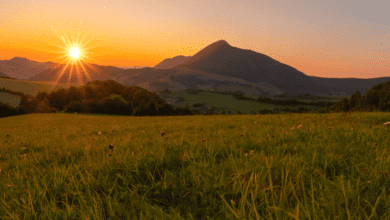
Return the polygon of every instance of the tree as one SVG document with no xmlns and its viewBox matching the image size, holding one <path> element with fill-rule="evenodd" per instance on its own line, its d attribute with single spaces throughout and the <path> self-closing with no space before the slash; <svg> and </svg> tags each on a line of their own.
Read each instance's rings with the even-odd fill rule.
<svg viewBox="0 0 390 220">
<path fill-rule="evenodd" d="M 38 104 L 35 109 L 34 112 L 37 113 L 55 113 L 56 111 L 56 109 L 55 108 L 50 106 L 49 100 L 46 97 L 42 100 L 36 99 L 38 103 Z"/>
<path fill-rule="evenodd" d="M 43 100 L 48 97 L 48 93 L 45 91 L 41 92 L 41 91 L 37 93 L 36 98 L 39 100 Z"/>
<path fill-rule="evenodd" d="M 359 91 L 355 91 L 357 92 L 353 95 L 351 97 L 349 101 L 349 109 L 351 110 L 355 109 L 359 109 L 361 106 L 362 97 Z"/>
<path fill-rule="evenodd" d="M 78 112 L 82 112 L 82 108 L 81 103 L 76 101 L 77 102 L 73 102 L 69 104 L 64 107 L 65 108 L 65 112 L 68 113 Z"/>
<path fill-rule="evenodd" d="M 379 108 L 383 111 L 390 111 L 390 91 L 388 91 L 386 95 L 382 98 L 379 104 Z"/>
</svg>

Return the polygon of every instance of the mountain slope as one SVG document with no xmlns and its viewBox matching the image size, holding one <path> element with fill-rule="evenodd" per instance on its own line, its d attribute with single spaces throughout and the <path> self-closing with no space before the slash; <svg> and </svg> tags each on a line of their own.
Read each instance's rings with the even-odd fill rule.
<svg viewBox="0 0 390 220">
<path fill-rule="evenodd" d="M 366 91 L 376 84 L 388 81 L 390 78 L 360 79 L 347 79 L 325 78 L 308 76 L 292 67 L 275 60 L 263 54 L 230 46 L 226 41 L 222 40 L 209 45 L 179 65 L 172 68 L 164 69 L 153 68 L 131 69 L 123 69 L 111 66 L 103 66 L 92 64 L 84 64 L 85 70 L 80 69 L 79 74 L 76 74 L 76 70 L 69 67 L 63 72 L 64 65 L 59 65 L 52 69 L 48 69 L 31 78 L 32 81 L 39 81 L 71 83 L 80 83 L 80 85 L 92 80 L 101 80 L 112 79 L 124 85 L 128 85 L 139 86 L 151 91 L 167 89 L 174 90 L 181 90 L 195 87 L 199 89 L 214 89 L 222 91 L 241 91 L 247 94 L 252 94 L 261 95 L 269 92 L 270 96 L 283 93 L 309 93 L 312 95 L 316 95 L 345 93 L 347 95 L 353 95 L 358 89 L 363 96 Z M 84 73 L 87 72 L 89 77 Z M 169 59 L 166 63 L 170 63 Z"/>
<path fill-rule="evenodd" d="M 59 65 L 59 64 L 51 62 L 47 62 L 43 63 L 35 61 L 27 60 L 29 59 L 18 57 L 16 57 L 9 60 L 0 60 L 0 72 L 2 72 L 10 77 L 17 79 L 28 79 L 45 70 L 54 68 Z"/>
<path fill-rule="evenodd" d="M 159 63 L 155 66 L 152 68 L 159 69 L 169 69 L 181 64 L 188 60 L 191 56 L 185 56 L 179 55 L 181 56 L 178 56 L 171 58 L 164 59 L 163 61 Z"/>
<path fill-rule="evenodd" d="M 364 94 L 369 90 L 375 85 L 386 82 L 390 80 L 390 77 L 373 78 L 369 79 L 347 78 L 327 78 L 317 77 L 311 76 L 311 80 L 316 83 L 322 85 L 329 87 L 331 89 L 331 93 L 334 94 L 338 93 L 341 91 L 346 94 L 353 94 L 357 91 L 358 91 L 362 94 Z"/>
<path fill-rule="evenodd" d="M 91 64 L 83 63 L 84 68 L 68 65 L 65 70 L 65 64 L 58 65 L 54 68 L 46 70 L 34 76 L 29 79 L 31 81 L 45 81 L 49 82 L 72 83 L 79 83 L 82 85 L 90 81 L 95 80 L 103 80 L 112 79 L 111 75 L 116 74 L 120 72 L 127 71 L 120 68 L 109 66 L 100 66 L 95 64 Z"/>
<path fill-rule="evenodd" d="M 193 56 L 189 60 L 178 66 L 184 66 L 188 68 L 209 72 L 225 76 L 236 77 L 253 83 L 267 82 L 279 88 L 291 93 L 312 92 L 317 93 L 323 93 L 327 91 L 327 86 L 315 85 L 311 82 L 310 77 L 299 71 L 287 65 L 273 59 L 268 56 L 249 50 L 244 50 L 230 46 L 225 40 L 220 40 L 208 46 Z"/>
<path fill-rule="evenodd" d="M 9 77 L 9 76 L 1 72 L 0 73 L 0 77 Z"/>
</svg>

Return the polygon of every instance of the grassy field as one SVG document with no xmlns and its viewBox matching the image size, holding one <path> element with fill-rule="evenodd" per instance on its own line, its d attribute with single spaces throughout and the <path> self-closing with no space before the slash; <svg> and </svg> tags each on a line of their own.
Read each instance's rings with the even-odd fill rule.
<svg viewBox="0 0 390 220">
<path fill-rule="evenodd" d="M 390 120 L 390 113 L 354 113 L 346 115 L 334 114 L 237 115 L 212 116 L 143 117 L 99 116 L 74 114 L 37 114 L 0 118 L 0 219 L 387 219 L 390 214 L 389 172 L 390 162 L 390 136 L 389 127 L 382 124 Z"/>
<path fill-rule="evenodd" d="M 243 100 L 238 100 L 233 97 L 229 95 L 220 94 L 207 92 L 201 92 L 196 95 L 189 94 L 185 91 L 174 91 L 168 96 L 171 98 L 177 99 L 178 97 L 182 97 L 186 99 L 186 101 L 173 104 L 176 107 L 184 107 L 186 103 L 207 103 L 208 107 L 214 106 L 217 108 L 224 108 L 228 111 L 235 113 L 239 110 L 246 114 L 250 114 L 250 112 L 259 112 L 260 110 L 267 109 L 272 110 L 275 108 L 283 108 L 288 107 L 292 109 L 297 109 L 301 106 L 283 106 L 261 103 L 253 101 Z M 308 109 L 313 110 L 321 109 L 321 107 L 317 106 L 306 105 L 302 105 L 303 107 L 307 107 Z M 249 96 L 253 98 L 257 96 Z M 192 104 L 190 106 L 192 109 Z"/>
<path fill-rule="evenodd" d="M 4 103 L 10 104 L 11 106 L 16 107 L 19 105 L 21 98 L 21 97 L 17 95 L 7 94 L 9 93 L 0 92 L 0 101 Z"/>
</svg>

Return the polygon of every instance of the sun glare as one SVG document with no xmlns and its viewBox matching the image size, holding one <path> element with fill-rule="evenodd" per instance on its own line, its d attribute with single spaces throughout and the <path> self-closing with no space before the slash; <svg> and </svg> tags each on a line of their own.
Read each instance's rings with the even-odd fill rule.
<svg viewBox="0 0 390 220">
<path fill-rule="evenodd" d="M 68 77 L 68 82 L 71 82 L 72 75 L 76 75 L 79 86 L 84 84 L 83 76 L 84 74 L 88 81 L 93 80 L 88 72 L 86 67 L 89 67 L 90 71 L 98 71 L 90 62 L 95 60 L 88 54 L 94 54 L 89 51 L 92 47 L 87 47 L 87 44 L 93 40 L 86 34 L 81 37 L 80 35 L 81 23 L 77 25 L 79 25 L 78 31 L 69 31 L 69 34 L 61 28 L 62 29 L 56 29 L 52 24 L 51 27 L 54 32 L 62 42 L 62 45 L 53 45 L 60 49 L 60 51 L 52 51 L 60 55 L 55 59 L 62 59 L 61 63 L 64 64 L 57 76 L 54 85 L 58 83 L 64 74 L 70 75 Z"/>
<path fill-rule="evenodd" d="M 71 57 L 75 59 L 79 58 L 80 54 L 80 50 L 76 47 L 72 47 L 69 51 Z"/>
</svg>

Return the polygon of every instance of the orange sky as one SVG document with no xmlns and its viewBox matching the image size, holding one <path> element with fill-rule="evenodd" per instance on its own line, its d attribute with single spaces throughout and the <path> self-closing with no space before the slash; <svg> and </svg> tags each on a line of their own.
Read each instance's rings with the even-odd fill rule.
<svg viewBox="0 0 390 220">
<path fill-rule="evenodd" d="M 191 56 L 209 44 L 222 39 L 226 40 L 232 46 L 251 50 L 268 55 L 279 61 L 290 65 L 308 75 L 343 78 L 349 77 L 368 78 L 390 76 L 389 60 L 390 56 L 390 20 L 383 17 L 390 5 L 387 1 L 373 0 L 368 4 L 358 0 L 330 1 L 288 0 L 258 1 L 225 1 L 222 5 L 216 0 L 179 1 L 145 0 L 137 3 L 121 0 L 86 0 L 82 1 L 70 0 L 66 1 L 46 0 L 0 0 L 0 60 L 10 59 L 16 56 L 42 62 L 48 61 L 61 62 L 65 59 L 58 59 L 65 50 L 61 36 L 72 42 L 83 39 L 84 54 L 88 53 L 88 57 L 83 56 L 86 61 L 103 65 L 124 66 L 153 66 L 165 59 L 179 55 Z"/>
</svg>

